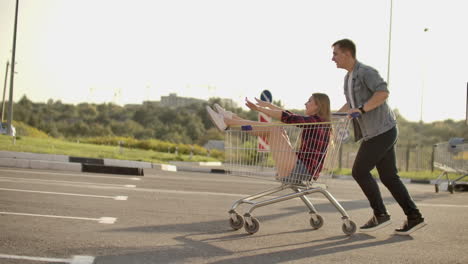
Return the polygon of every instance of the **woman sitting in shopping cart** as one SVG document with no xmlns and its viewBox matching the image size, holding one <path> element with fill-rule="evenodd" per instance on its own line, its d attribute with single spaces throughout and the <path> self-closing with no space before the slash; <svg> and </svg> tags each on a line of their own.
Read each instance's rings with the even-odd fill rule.
<svg viewBox="0 0 468 264">
<path fill-rule="evenodd" d="M 305 181 L 316 180 L 318 177 L 322 168 L 330 137 L 331 127 L 329 122 L 331 118 L 330 103 L 329 97 L 325 94 L 321 93 L 314 93 L 305 104 L 305 115 L 296 114 L 281 108 L 271 103 L 259 100 L 255 97 L 256 103 L 251 102 L 246 97 L 246 106 L 251 109 L 265 114 L 284 123 L 291 124 L 303 124 L 298 126 L 302 128 L 301 139 L 301 144 L 297 152 L 293 147 L 283 126 L 248 120 L 239 117 L 231 112 L 227 111 L 216 103 L 214 106 L 217 111 L 216 113 L 210 106 L 206 107 L 210 118 L 220 131 L 224 131 L 228 126 L 250 126 L 251 129 L 249 133 L 266 138 L 269 144 L 271 154 L 276 166 L 277 172 L 277 179 L 287 184 L 299 184 Z"/>
</svg>

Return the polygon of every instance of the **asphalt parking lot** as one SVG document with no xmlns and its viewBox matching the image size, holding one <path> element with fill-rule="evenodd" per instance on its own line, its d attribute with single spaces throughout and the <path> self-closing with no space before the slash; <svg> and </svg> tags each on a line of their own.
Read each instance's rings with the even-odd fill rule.
<svg viewBox="0 0 468 264">
<path fill-rule="evenodd" d="M 405 216 L 386 190 L 382 188 L 386 203 L 392 216 L 392 225 L 372 233 L 358 233 L 347 237 L 341 230 L 342 221 L 336 209 L 319 193 L 310 196 L 325 221 L 323 227 L 317 230 L 311 229 L 307 207 L 298 199 L 291 200 L 256 209 L 253 214 L 260 222 L 260 230 L 251 236 L 242 229 L 235 231 L 229 226 L 227 213 L 233 203 L 244 196 L 275 187 L 277 183 L 269 179 L 256 179 L 222 174 L 194 172 L 155 172 L 144 177 L 10 168 L 0 167 L 0 264 L 16 263 L 128 264 L 136 263 L 468 263 L 468 193 L 434 192 L 434 186 L 427 184 L 407 184 L 408 188 L 427 220 L 428 226 L 410 236 L 394 236 L 392 230 L 402 224 Z M 366 200 L 356 184 L 352 180 L 330 179 L 330 191 L 340 202 L 357 226 L 367 221 L 371 213 Z M 244 206 L 239 209 L 241 214 L 248 208 Z"/>
</svg>

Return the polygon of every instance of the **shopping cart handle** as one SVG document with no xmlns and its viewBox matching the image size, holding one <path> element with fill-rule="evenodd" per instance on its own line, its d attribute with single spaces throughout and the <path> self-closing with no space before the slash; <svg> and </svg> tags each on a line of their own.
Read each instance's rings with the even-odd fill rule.
<svg viewBox="0 0 468 264">
<path fill-rule="evenodd" d="M 248 131 L 252 130 L 252 126 L 250 125 L 243 125 L 242 127 L 241 125 L 241 130 L 244 131 Z"/>
<path fill-rule="evenodd" d="M 348 113 L 346 112 L 335 112 L 331 114 L 334 116 L 348 116 Z M 356 118 L 361 116 L 362 115 L 358 112 L 355 112 L 350 115 L 352 118 Z"/>
</svg>

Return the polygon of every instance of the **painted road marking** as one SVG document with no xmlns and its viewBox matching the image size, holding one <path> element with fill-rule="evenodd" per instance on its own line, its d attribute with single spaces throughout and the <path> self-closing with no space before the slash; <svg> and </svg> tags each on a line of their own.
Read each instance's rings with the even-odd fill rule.
<svg viewBox="0 0 468 264">
<path fill-rule="evenodd" d="M 96 195 L 82 194 L 72 193 L 54 192 L 40 191 L 30 190 L 14 189 L 4 188 L 0 188 L 0 190 L 8 191 L 25 192 L 33 193 L 50 194 L 63 195 L 72 196 L 89 197 L 98 198 L 102 198 L 118 200 L 122 201 L 128 199 L 128 196 L 108 196 Z"/>
<path fill-rule="evenodd" d="M 118 218 L 108 217 L 93 218 L 79 217 L 63 216 L 53 215 L 49 215 L 33 214 L 25 213 L 5 212 L 1 212 L 0 210 L 0 214 L 9 215 L 29 216 L 43 217 L 52 218 L 72 219 L 77 220 L 96 221 L 99 223 L 106 224 L 114 224 Z"/>
<path fill-rule="evenodd" d="M 36 183 L 40 183 L 54 184 L 70 186 L 79 185 L 92 185 L 93 187 L 98 186 L 122 187 L 129 188 L 134 188 L 137 186 L 135 185 L 129 185 L 111 184 L 97 183 L 87 182 L 65 181 L 55 180 L 33 179 L 28 178 L 6 177 L 0 177 L 0 181 L 13 182 L 17 182 Z"/>
<path fill-rule="evenodd" d="M 96 178 L 96 175 L 82 174 L 62 173 L 47 172 L 43 172 L 27 170 L 16 170 L 4 169 L 0 169 L 0 172 L 22 173 L 35 174 L 50 175 L 65 176 L 86 177 L 91 177 Z M 126 180 L 131 180 L 140 181 L 141 179 L 142 178 L 132 177 L 125 177 L 109 176 L 99 175 L 99 178 L 117 179 Z"/>
<path fill-rule="evenodd" d="M 81 264 L 92 264 L 94 261 L 94 257 L 90 256 L 74 256 L 70 259 L 52 258 L 39 257 L 23 256 L 14 255 L 0 254 L 0 258 L 9 259 L 27 260 L 32 261 L 36 261 L 54 263 L 60 263 Z"/>
<path fill-rule="evenodd" d="M 431 204 L 421 203 L 417 203 L 418 206 L 435 207 L 446 207 L 463 208 L 468 208 L 468 205 L 460 205 L 444 204 Z"/>
</svg>

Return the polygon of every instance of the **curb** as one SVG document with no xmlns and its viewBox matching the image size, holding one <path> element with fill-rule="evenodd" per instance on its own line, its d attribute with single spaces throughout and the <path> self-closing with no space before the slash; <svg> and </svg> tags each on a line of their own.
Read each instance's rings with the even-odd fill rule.
<svg viewBox="0 0 468 264">
<path fill-rule="evenodd" d="M 52 161 L 36 160 L 23 159 L 13 158 L 0 158 L 0 166 L 5 167 L 13 167 L 20 168 L 54 170 L 65 171 L 82 172 L 82 165 L 77 163 L 69 163 Z"/>
<path fill-rule="evenodd" d="M 104 159 L 79 157 L 51 154 L 43 154 L 23 152 L 0 151 L 0 167 L 11 167 L 33 169 L 55 170 L 64 171 L 82 172 L 103 173 L 144 176 L 144 169 L 164 171 L 177 171 L 177 167 L 173 165 L 163 164 L 155 164 L 148 162 L 134 161 L 111 159 Z"/>
<path fill-rule="evenodd" d="M 82 172 L 102 173 L 109 174 L 131 175 L 144 176 L 144 173 L 143 168 L 121 167 L 113 166 L 107 166 L 96 164 L 89 164 L 83 163 L 82 166 Z"/>
</svg>

